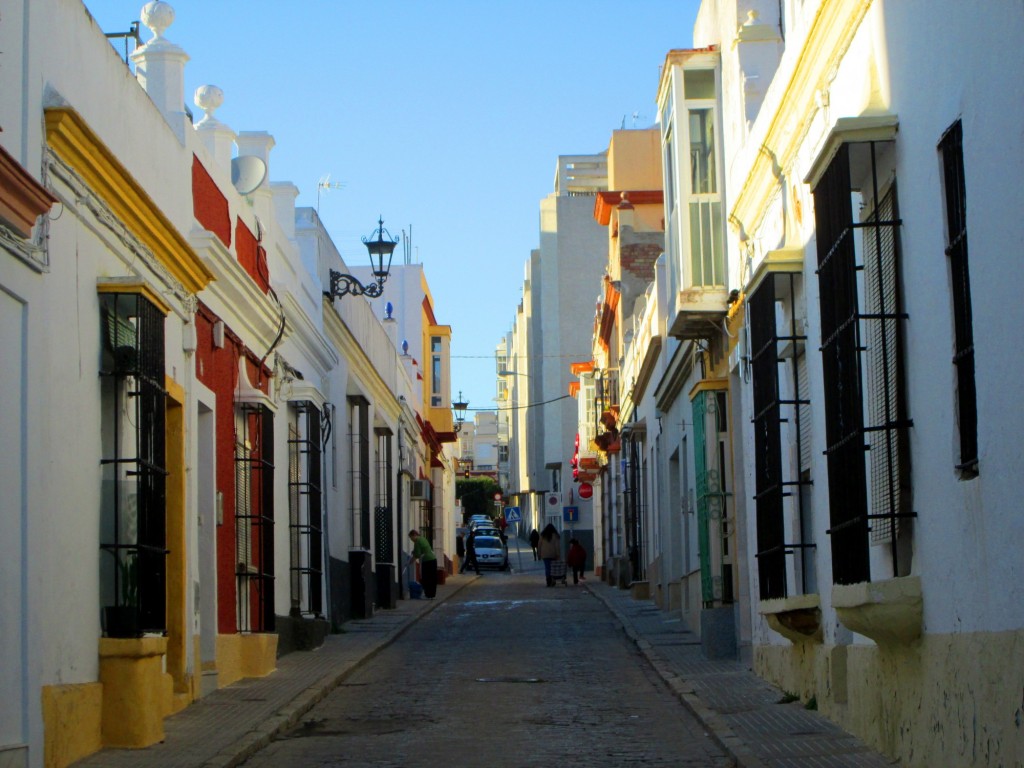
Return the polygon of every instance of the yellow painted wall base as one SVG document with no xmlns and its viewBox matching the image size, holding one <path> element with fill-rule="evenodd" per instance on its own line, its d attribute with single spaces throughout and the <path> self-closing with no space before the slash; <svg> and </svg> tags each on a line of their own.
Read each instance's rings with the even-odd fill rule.
<svg viewBox="0 0 1024 768">
<path fill-rule="evenodd" d="M 219 686 L 224 687 L 246 677 L 263 677 L 276 669 L 276 656 L 278 636 L 271 633 L 261 633 L 248 635 L 232 634 L 217 635 L 217 666 Z"/>
<path fill-rule="evenodd" d="M 80 759 L 99 750 L 102 746 L 101 733 L 102 685 L 98 682 L 69 685 L 44 686 L 41 691 L 44 734 L 44 765 L 48 768 L 63 768 Z"/>
<path fill-rule="evenodd" d="M 755 647 L 754 661 L 757 674 L 806 701 L 815 696 L 819 711 L 873 747 L 908 767 L 1024 765 L 1024 630 L 1002 632 L 923 636 L 919 642 L 898 646 L 855 645 L 835 646 L 806 643 Z"/>
<path fill-rule="evenodd" d="M 172 710 L 173 680 L 163 670 L 167 644 L 166 637 L 146 637 L 135 639 L 100 638 L 100 681 L 103 687 L 102 698 L 102 738 L 104 747 L 142 748 L 164 740 L 163 719 Z"/>
</svg>

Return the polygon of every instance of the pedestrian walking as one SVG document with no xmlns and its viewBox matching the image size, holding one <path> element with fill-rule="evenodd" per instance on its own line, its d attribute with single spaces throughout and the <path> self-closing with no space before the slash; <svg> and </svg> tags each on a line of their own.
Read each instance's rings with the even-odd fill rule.
<svg viewBox="0 0 1024 768">
<path fill-rule="evenodd" d="M 577 538 L 571 538 L 568 551 L 566 558 L 567 563 L 572 570 L 574 584 L 578 584 L 581 580 L 585 581 L 584 575 L 587 553 Z"/>
<path fill-rule="evenodd" d="M 529 534 L 529 541 L 532 547 L 533 555 L 535 561 L 540 559 L 538 548 L 540 539 L 540 534 L 535 527 Z"/>
<path fill-rule="evenodd" d="M 549 523 L 540 535 L 538 550 L 541 558 L 543 560 L 545 569 L 546 585 L 550 587 L 554 586 L 554 581 L 551 569 L 552 562 L 561 559 L 561 553 L 560 536 L 553 524 Z"/>
<path fill-rule="evenodd" d="M 471 529 L 465 543 L 465 558 L 460 569 L 460 573 L 464 573 L 468 567 L 472 567 L 475 571 L 477 575 L 481 575 L 475 549 L 476 531 Z"/>
<path fill-rule="evenodd" d="M 413 549 L 411 556 L 413 560 L 419 560 L 421 573 L 420 582 L 423 587 L 424 596 L 428 599 L 434 599 L 436 595 L 437 583 L 437 563 L 436 556 L 426 537 L 414 529 L 409 532 L 409 537 L 413 544 Z"/>
</svg>

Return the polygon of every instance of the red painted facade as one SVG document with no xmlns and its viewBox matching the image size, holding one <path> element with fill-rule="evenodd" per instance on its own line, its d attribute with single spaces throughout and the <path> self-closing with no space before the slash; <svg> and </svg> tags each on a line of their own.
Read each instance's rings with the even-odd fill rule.
<svg viewBox="0 0 1024 768">
<path fill-rule="evenodd" d="M 205 168 L 195 156 L 193 156 L 192 175 L 193 203 L 194 215 L 199 224 L 216 235 L 226 247 L 231 247 L 231 218 L 227 199 L 217 186 Z"/>
<path fill-rule="evenodd" d="M 269 273 L 265 251 L 257 239 L 239 218 L 236 222 L 235 235 L 235 248 L 237 257 L 240 264 L 266 294 L 269 289 Z"/>
<path fill-rule="evenodd" d="M 233 633 L 238 631 L 236 570 L 238 566 L 235 513 L 236 503 L 236 445 L 235 396 L 238 388 L 239 358 L 245 358 L 250 383 L 266 394 L 269 390 L 270 370 L 260 364 L 257 357 L 247 349 L 243 341 L 225 323 L 224 344 L 219 348 L 214 345 L 214 325 L 221 320 L 208 306 L 200 302 L 196 316 L 197 347 L 195 358 L 197 380 L 214 392 L 216 405 L 215 489 L 222 495 L 223 522 L 216 528 L 218 611 L 218 632 Z M 228 200 L 206 169 L 194 155 L 192 171 L 193 212 L 198 223 L 215 234 L 229 248 L 232 242 L 231 215 Z M 236 218 L 234 229 L 234 248 L 239 263 L 265 294 L 269 289 L 269 273 L 265 250 L 244 222 Z M 253 553 L 257 558 L 262 554 L 260 540 L 253 540 Z"/>
<path fill-rule="evenodd" d="M 246 356 L 250 381 L 266 393 L 269 388 L 269 369 L 264 367 L 262 376 L 257 376 L 257 362 L 239 338 L 229 330 L 225 330 L 225 342 L 223 348 L 216 348 L 213 343 L 213 326 L 220 319 L 207 307 L 200 303 L 196 316 L 197 346 L 195 355 L 197 379 L 215 393 L 216 411 L 216 490 L 222 494 L 223 506 L 223 523 L 216 528 L 217 573 L 218 583 L 218 632 L 223 633 L 237 632 L 236 601 L 237 597 L 235 571 L 237 562 L 235 521 L 233 511 L 235 507 L 235 392 L 238 384 L 239 356 Z"/>
</svg>

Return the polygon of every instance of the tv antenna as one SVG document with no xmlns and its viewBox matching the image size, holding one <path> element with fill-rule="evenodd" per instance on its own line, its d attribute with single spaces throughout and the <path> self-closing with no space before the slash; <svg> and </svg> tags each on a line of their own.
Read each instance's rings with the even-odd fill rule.
<svg viewBox="0 0 1024 768">
<path fill-rule="evenodd" d="M 317 212 L 319 215 L 321 190 L 343 189 L 345 186 L 344 182 L 330 182 L 330 173 L 318 180 L 317 189 Z"/>
</svg>

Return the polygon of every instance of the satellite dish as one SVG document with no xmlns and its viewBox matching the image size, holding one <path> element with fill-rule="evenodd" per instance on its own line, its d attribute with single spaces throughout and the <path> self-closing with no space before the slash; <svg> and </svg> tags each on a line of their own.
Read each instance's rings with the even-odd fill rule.
<svg viewBox="0 0 1024 768">
<path fill-rule="evenodd" d="M 258 188 L 263 183 L 267 173 L 267 165 L 261 158 L 254 156 L 238 156 L 231 161 L 231 180 L 237 191 L 243 195 L 249 194 Z"/>
</svg>

